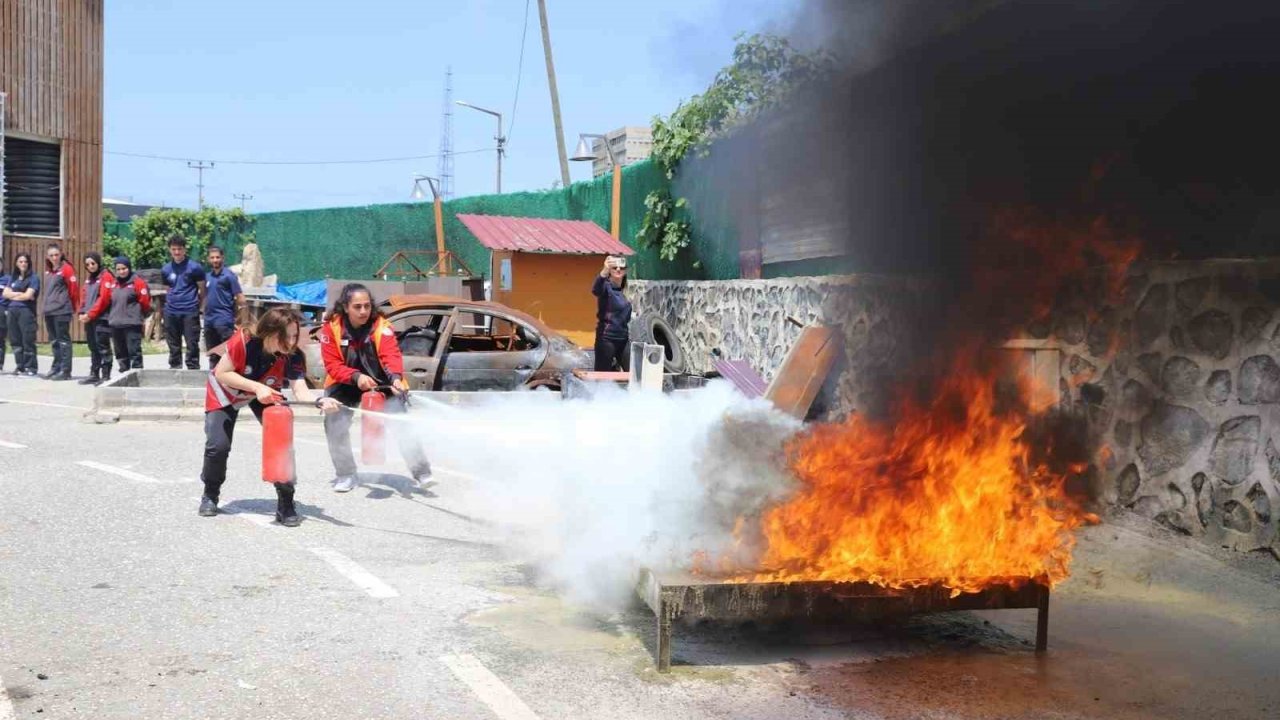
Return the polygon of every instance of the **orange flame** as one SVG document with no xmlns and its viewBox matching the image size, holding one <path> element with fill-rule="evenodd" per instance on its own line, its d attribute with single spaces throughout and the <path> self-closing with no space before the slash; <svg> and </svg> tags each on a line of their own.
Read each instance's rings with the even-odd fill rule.
<svg viewBox="0 0 1280 720">
<path fill-rule="evenodd" d="M 767 512 L 762 521 L 765 549 L 755 581 L 860 580 L 896 588 L 941 583 L 955 591 L 977 591 L 992 584 L 1020 578 L 1046 578 L 1052 583 L 1067 578 L 1074 538 L 1071 531 L 1092 517 L 1064 493 L 1066 476 L 1034 462 L 1022 418 L 998 412 L 995 386 L 988 374 L 972 372 L 951 374 L 931 404 L 904 407 L 892 429 L 852 416 L 842 424 L 817 426 L 789 446 L 792 467 L 803 488 L 790 501 Z"/>
<path fill-rule="evenodd" d="M 990 339 L 958 338 L 959 347 L 934 357 L 948 357 L 947 368 L 925 402 L 899 392 L 893 423 L 878 423 L 855 414 L 841 424 L 816 425 L 789 443 L 788 457 L 801 489 L 785 502 L 766 511 L 759 525 L 757 570 L 736 573 L 736 581 L 864 581 L 897 588 L 942 584 L 957 594 L 1034 578 L 1054 584 L 1068 577 L 1077 526 L 1098 520 L 1065 492 L 1070 477 L 1087 471 L 1087 458 L 1054 461 L 1044 432 L 1031 439 L 1028 423 L 1040 422 L 1028 408 L 1033 389 L 1024 376 L 1010 400 L 997 380 L 1014 376 L 983 348 Z M 1117 295 L 1129 264 L 1138 256 L 1138 244 L 1114 236 L 1100 220 L 1081 229 L 1049 228 L 1028 221 L 1024 213 L 999 214 L 996 225 L 1001 241 L 991 256 L 1004 260 L 979 267 L 971 308 L 1019 307 L 1037 317 L 1051 313 L 1054 293 L 1064 279 L 1101 265 L 1108 273 L 1102 292 Z"/>
</svg>

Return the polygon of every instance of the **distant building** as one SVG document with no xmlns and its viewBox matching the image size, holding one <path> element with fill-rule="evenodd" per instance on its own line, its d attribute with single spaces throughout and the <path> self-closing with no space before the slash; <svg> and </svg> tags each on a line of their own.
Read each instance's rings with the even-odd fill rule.
<svg viewBox="0 0 1280 720">
<path fill-rule="evenodd" d="M 104 210 L 109 209 L 114 212 L 119 222 L 130 222 L 136 217 L 146 214 L 146 212 L 155 207 L 164 207 L 163 205 L 159 206 L 137 203 L 130 200 L 107 198 L 103 198 L 102 203 Z"/>
<path fill-rule="evenodd" d="M 619 163 L 624 166 L 650 157 L 652 150 L 652 132 L 650 127 L 628 126 L 607 133 L 606 137 Z M 593 162 L 593 177 L 599 177 L 611 171 L 608 154 L 601 140 L 595 139 L 592 146 L 596 156 Z"/>
</svg>

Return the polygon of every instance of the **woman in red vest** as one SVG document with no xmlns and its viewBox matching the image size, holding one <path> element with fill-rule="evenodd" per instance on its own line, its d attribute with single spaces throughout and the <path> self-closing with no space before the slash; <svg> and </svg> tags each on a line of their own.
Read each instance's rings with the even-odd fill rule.
<svg viewBox="0 0 1280 720">
<path fill-rule="evenodd" d="M 210 374 L 206 385 L 205 448 L 201 479 L 205 487 L 199 510 L 201 516 L 216 516 L 220 489 L 226 478 L 226 467 L 239 410 L 247 405 L 261 424 L 265 406 L 283 401 L 282 392 L 287 383 L 292 388 L 296 403 L 312 403 L 323 412 L 330 414 L 342 409 L 334 400 L 317 395 L 308 388 L 305 381 L 305 357 L 298 347 L 301 319 L 297 312 L 288 308 L 277 307 L 267 311 L 257 323 L 253 333 L 240 329 L 220 348 L 224 348 L 218 363 Z M 282 526 L 293 527 L 301 522 L 294 505 L 295 482 L 275 484 L 278 500 L 276 519 Z"/>
<path fill-rule="evenodd" d="M 371 293 L 367 287 L 357 282 L 345 285 L 318 334 L 326 372 L 325 395 L 348 407 L 359 407 L 362 393 L 373 390 L 379 391 L 390 399 L 385 411 L 390 413 L 405 412 L 408 386 L 403 379 L 403 358 L 393 329 L 389 321 L 374 309 Z M 349 492 L 358 482 L 356 476 L 357 468 L 351 447 L 349 431 L 353 413 L 343 412 L 325 416 L 325 427 L 329 450 L 337 476 L 334 486 L 336 492 Z M 425 488 L 432 475 L 431 468 L 421 444 L 409 429 L 392 427 L 417 488 Z"/>
</svg>

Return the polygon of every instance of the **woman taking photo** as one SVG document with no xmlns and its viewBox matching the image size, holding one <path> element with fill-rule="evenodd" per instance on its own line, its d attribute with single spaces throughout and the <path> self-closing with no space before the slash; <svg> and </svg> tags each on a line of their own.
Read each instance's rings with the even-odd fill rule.
<svg viewBox="0 0 1280 720">
<path fill-rule="evenodd" d="M 103 274 L 101 254 L 95 252 L 88 252 L 84 261 L 86 274 L 82 290 L 82 300 L 80 306 L 83 311 L 79 319 L 84 326 L 91 357 L 91 367 L 90 376 L 79 382 L 85 385 L 97 385 L 110 379 L 112 359 L 110 328 L 102 318 L 88 320 L 88 313 L 95 305 L 106 280 L 106 287 L 110 287 L 110 273 Z"/>
<path fill-rule="evenodd" d="M 40 288 L 40 278 L 33 272 L 30 254 L 24 252 L 17 255 L 13 272 L 8 286 L 3 289 L 3 296 L 9 303 L 7 314 L 8 337 L 15 356 L 16 368 L 12 375 L 37 376 L 36 335 L 37 323 L 35 309 L 36 301 Z"/>
<path fill-rule="evenodd" d="M 604 267 L 593 283 L 592 292 L 597 298 L 597 324 L 595 338 L 595 370 L 604 372 L 615 371 L 615 366 L 623 371 L 629 371 L 629 326 L 633 308 L 624 293 L 626 286 L 626 258 L 610 256 L 605 259 Z"/>
<path fill-rule="evenodd" d="M 344 287 L 318 334 L 326 373 L 325 394 L 348 408 L 359 407 L 362 393 L 375 390 L 392 399 L 386 406 L 385 413 L 402 413 L 406 411 L 408 386 L 403 379 L 403 358 L 391 324 L 374 309 L 370 291 L 363 284 L 351 283 Z M 349 437 L 352 413 L 342 412 L 325 416 L 326 439 L 337 476 L 334 486 L 336 492 L 349 492 L 357 483 L 357 469 Z M 417 487 L 424 487 L 432 473 L 423 448 L 415 436 L 401 428 L 391 428 Z"/>
<path fill-rule="evenodd" d="M 305 358 L 298 345 L 302 317 L 290 308 L 277 307 L 265 312 L 251 335 L 246 329 L 235 332 L 225 345 L 225 350 L 208 379 L 206 387 L 205 446 L 201 479 L 205 488 L 197 514 L 207 517 L 217 515 L 220 490 L 226 479 L 226 467 L 239 410 L 247 405 L 260 423 L 266 406 L 284 401 L 282 391 L 287 384 L 292 388 L 296 403 L 312 403 L 328 415 L 340 409 L 334 400 L 314 394 L 305 383 Z M 276 520 L 287 528 L 301 523 L 294 504 L 295 482 L 274 484 L 278 498 Z"/>
</svg>

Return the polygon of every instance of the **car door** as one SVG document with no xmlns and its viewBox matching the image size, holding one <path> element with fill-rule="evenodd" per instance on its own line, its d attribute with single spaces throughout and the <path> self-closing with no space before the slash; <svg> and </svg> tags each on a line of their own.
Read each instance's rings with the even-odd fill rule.
<svg viewBox="0 0 1280 720">
<path fill-rule="evenodd" d="M 437 388 L 440 364 L 439 360 L 443 353 L 443 344 L 447 344 L 447 331 L 451 321 L 451 311 L 444 309 L 423 310 L 418 308 L 392 313 L 388 318 L 396 334 L 403 358 L 404 376 L 411 390 L 428 391 Z"/>
<path fill-rule="evenodd" d="M 543 363 L 548 351 L 548 343 L 535 329 L 513 318 L 497 313 L 467 310 L 455 313 L 442 364 L 440 388 L 444 390 L 461 391 L 514 390 L 523 386 Z"/>
</svg>

